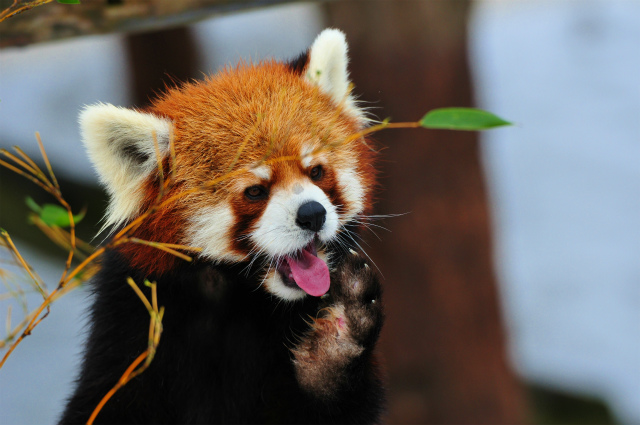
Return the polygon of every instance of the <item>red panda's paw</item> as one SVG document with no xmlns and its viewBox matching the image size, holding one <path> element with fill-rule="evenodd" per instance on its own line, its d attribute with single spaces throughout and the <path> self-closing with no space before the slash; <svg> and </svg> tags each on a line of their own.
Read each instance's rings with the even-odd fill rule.
<svg viewBox="0 0 640 425">
<path fill-rule="evenodd" d="M 343 309 L 346 326 L 350 337 L 366 349 L 372 348 L 378 338 L 383 323 L 382 289 L 377 275 L 367 261 L 352 250 L 332 276 L 330 295 L 327 300 L 334 309 Z"/>
<path fill-rule="evenodd" d="M 360 373 L 364 368 L 356 366 L 368 360 L 378 338 L 383 323 L 383 313 L 381 299 L 381 286 L 375 273 L 367 263 L 353 252 L 332 275 L 330 294 L 325 298 L 326 306 L 320 310 L 311 325 L 311 329 L 293 351 L 297 380 L 302 388 L 319 399 L 331 399 L 339 395 L 340 389 L 352 385 L 354 380 L 360 378 L 353 373 Z"/>
</svg>

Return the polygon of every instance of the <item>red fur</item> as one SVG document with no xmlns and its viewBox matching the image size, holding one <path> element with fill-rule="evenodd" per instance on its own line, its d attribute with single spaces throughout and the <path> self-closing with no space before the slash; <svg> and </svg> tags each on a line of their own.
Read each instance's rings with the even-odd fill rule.
<svg viewBox="0 0 640 425">
<path fill-rule="evenodd" d="M 323 189 L 333 204 L 347 208 L 346 201 L 337 184 L 336 169 L 344 168 L 355 159 L 365 192 L 365 210 L 371 209 L 371 195 L 376 175 L 373 165 L 374 153 L 362 140 L 340 143 L 363 127 L 357 120 L 345 112 L 316 87 L 294 72 L 287 65 L 275 62 L 266 62 L 259 64 L 241 64 L 235 69 L 227 69 L 214 76 L 170 90 L 155 102 L 148 111 L 174 121 L 175 171 L 174 185 L 164 199 L 199 187 L 231 170 L 252 166 L 262 161 L 285 156 L 298 157 L 303 148 L 319 148 L 325 174 L 318 186 Z M 183 244 L 188 218 L 201 209 L 224 202 L 231 206 L 237 221 L 230 234 L 235 252 L 244 256 L 251 248 L 247 240 L 237 239 L 250 231 L 260 217 L 267 201 L 257 202 L 246 199 L 243 188 L 263 182 L 251 173 L 243 173 L 223 182 L 215 187 L 190 193 L 170 205 L 165 205 L 145 220 L 133 235 L 141 239 L 162 242 Z M 129 243 L 120 248 L 134 265 L 150 273 L 162 274 L 176 265 L 177 258 L 153 248 Z M 293 181 L 309 175 L 298 159 L 272 163 L 271 188 L 288 185 Z M 145 186 L 143 211 L 156 201 L 159 183 L 155 175 Z M 170 168 L 166 159 L 165 175 Z"/>
</svg>

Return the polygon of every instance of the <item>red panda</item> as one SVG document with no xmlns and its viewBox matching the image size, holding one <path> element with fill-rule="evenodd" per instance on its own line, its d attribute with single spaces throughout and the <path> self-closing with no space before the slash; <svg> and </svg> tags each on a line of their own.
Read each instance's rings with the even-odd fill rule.
<svg viewBox="0 0 640 425">
<path fill-rule="evenodd" d="M 79 117 L 84 144 L 110 196 L 106 225 L 118 230 L 156 204 L 165 173 L 171 172 L 172 185 L 162 196 L 163 201 L 131 235 L 140 239 L 202 248 L 191 264 L 148 245 L 125 243 L 109 249 L 103 259 L 101 271 L 92 284 L 95 294 L 86 352 L 78 383 L 59 423 L 83 423 L 129 365 L 146 348 L 148 317 L 145 309 L 126 283 L 127 277 L 157 281 L 158 303 L 165 307 L 162 338 L 151 366 L 117 392 L 97 416 L 96 423 L 378 423 L 383 407 L 383 392 L 374 350 L 383 319 L 380 285 L 374 272 L 356 251 L 352 228 L 371 207 L 375 175 L 373 150 L 361 137 L 351 137 L 368 125 L 366 116 L 352 96 L 347 69 L 347 46 L 343 32 L 329 28 L 321 33 L 307 52 L 289 64 L 269 60 L 256 64 L 244 63 L 205 79 L 168 90 L 143 112 L 100 103 L 86 108 Z"/>
</svg>

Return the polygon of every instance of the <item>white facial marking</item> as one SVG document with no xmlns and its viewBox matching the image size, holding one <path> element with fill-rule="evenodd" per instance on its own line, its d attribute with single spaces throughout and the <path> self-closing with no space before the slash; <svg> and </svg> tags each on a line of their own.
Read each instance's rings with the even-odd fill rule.
<svg viewBox="0 0 640 425">
<path fill-rule="evenodd" d="M 303 248 L 313 240 L 316 234 L 308 230 L 302 229 L 296 223 L 297 213 L 300 206 L 305 203 L 311 201 L 319 202 L 326 209 L 326 218 L 324 226 L 317 234 L 318 238 L 323 242 L 331 240 L 336 234 L 339 226 L 337 210 L 320 188 L 308 181 L 303 181 L 298 183 L 304 190 L 298 193 L 287 188 L 276 189 L 271 194 L 268 204 L 250 237 L 258 247 L 258 249 L 272 257 L 279 257 L 293 253 Z"/>
<path fill-rule="evenodd" d="M 287 255 L 300 250 L 306 246 L 317 237 L 322 242 L 328 242 L 336 236 L 339 225 L 337 210 L 322 190 L 311 182 L 306 180 L 294 183 L 290 188 L 281 188 L 272 192 L 269 202 L 255 229 L 251 234 L 251 238 L 256 245 L 257 250 L 273 258 L 271 268 L 265 277 L 264 284 L 269 292 L 283 300 L 292 301 L 303 299 L 307 295 L 301 288 L 288 286 L 284 283 L 280 274 L 275 269 L 277 262 Z M 297 212 L 301 205 L 311 201 L 319 202 L 326 209 L 326 220 L 322 228 L 317 234 L 309 230 L 302 229 L 296 224 Z M 318 257 L 326 261 L 327 259 L 324 252 L 318 251 Z"/>
<path fill-rule="evenodd" d="M 218 205 L 210 207 L 203 208 L 189 218 L 188 232 L 186 236 L 188 245 L 202 248 L 201 256 L 206 257 L 214 261 L 231 261 L 236 262 L 241 261 L 245 258 L 241 255 L 233 253 L 231 247 L 230 232 L 231 228 L 235 222 L 235 218 L 229 205 Z"/>
<path fill-rule="evenodd" d="M 313 157 L 309 154 L 305 154 L 301 155 L 301 162 L 303 167 L 306 168 L 310 167 L 311 163 L 312 163 Z"/>
<path fill-rule="evenodd" d="M 257 177 L 263 180 L 267 180 L 267 181 L 271 179 L 272 173 L 271 168 L 267 165 L 261 165 L 257 167 L 255 167 L 250 169 L 250 172 L 254 174 Z"/>
<path fill-rule="evenodd" d="M 364 208 L 364 191 L 361 180 L 355 168 L 348 168 L 344 170 L 337 170 L 336 175 L 342 194 L 343 198 L 347 204 L 344 206 L 344 212 L 342 215 L 342 219 L 345 223 L 362 212 Z"/>
<path fill-rule="evenodd" d="M 304 145 L 301 149 L 300 153 L 301 163 L 304 168 L 309 168 L 314 158 L 312 154 L 314 149 L 312 147 Z"/>
</svg>

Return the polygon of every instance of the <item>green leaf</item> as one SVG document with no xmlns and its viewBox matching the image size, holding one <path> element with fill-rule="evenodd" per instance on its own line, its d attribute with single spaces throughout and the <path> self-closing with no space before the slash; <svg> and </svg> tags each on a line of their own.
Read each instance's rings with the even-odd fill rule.
<svg viewBox="0 0 640 425">
<path fill-rule="evenodd" d="M 42 211 L 42 207 L 39 206 L 31 197 L 27 197 L 25 200 L 25 202 L 29 208 L 33 211 L 37 213 L 39 213 Z"/>
<path fill-rule="evenodd" d="M 438 129 L 461 130 L 473 131 L 489 129 L 502 126 L 507 126 L 513 124 L 493 114 L 479 109 L 469 108 L 440 108 L 428 112 L 420 121 L 420 125 L 425 128 Z"/>
<path fill-rule="evenodd" d="M 66 227 L 70 225 L 67 211 L 63 208 L 57 205 L 51 204 L 44 204 L 40 213 L 40 217 L 43 222 L 49 226 L 53 226 Z"/>
<path fill-rule="evenodd" d="M 80 0 L 55 0 L 58 2 L 56 3 L 67 4 L 80 4 Z"/>
<path fill-rule="evenodd" d="M 26 199 L 26 203 L 39 217 L 44 223 L 50 226 L 69 227 L 70 225 L 69 217 L 66 209 L 58 205 L 52 204 L 45 204 L 41 206 L 36 203 L 32 198 L 28 197 Z M 73 216 L 74 223 L 78 223 L 84 218 L 86 211 L 83 211 L 78 214 Z"/>
</svg>

